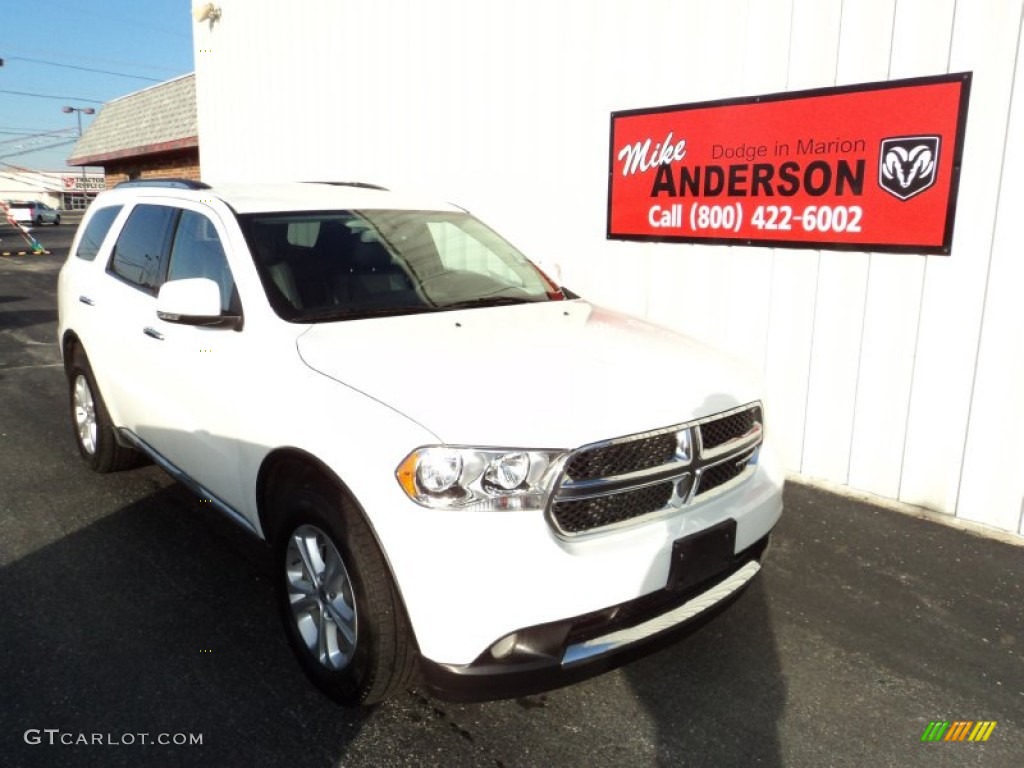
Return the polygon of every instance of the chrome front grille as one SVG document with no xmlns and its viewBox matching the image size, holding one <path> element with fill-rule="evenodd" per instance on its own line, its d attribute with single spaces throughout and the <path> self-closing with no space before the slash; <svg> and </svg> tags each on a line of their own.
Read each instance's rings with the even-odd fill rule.
<svg viewBox="0 0 1024 768">
<path fill-rule="evenodd" d="M 700 496 L 722 486 L 740 476 L 754 457 L 756 449 L 744 452 L 719 463 L 705 468 L 700 474 L 694 495 Z"/>
<path fill-rule="evenodd" d="M 612 443 L 576 453 L 566 465 L 565 473 L 572 481 L 583 481 L 630 473 L 664 465 L 672 460 L 676 447 L 676 439 L 672 433 L 666 433 L 639 440 L 623 443 Z"/>
<path fill-rule="evenodd" d="M 747 434 L 758 425 L 763 423 L 761 410 L 760 406 L 753 406 L 701 424 L 699 429 L 702 449 L 705 453 L 714 451 Z"/>
<path fill-rule="evenodd" d="M 613 525 L 652 513 L 664 508 L 673 496 L 675 484 L 671 480 L 620 492 L 587 498 L 555 502 L 555 507 L 558 524 L 562 531 L 569 534 L 575 534 L 591 530 L 598 520 L 602 526 Z"/>
<path fill-rule="evenodd" d="M 736 485 L 753 473 L 763 435 L 763 413 L 758 402 L 692 422 L 584 446 L 573 452 L 567 460 L 548 509 L 548 519 L 556 531 L 563 536 L 575 536 L 602 531 L 677 511 Z"/>
</svg>

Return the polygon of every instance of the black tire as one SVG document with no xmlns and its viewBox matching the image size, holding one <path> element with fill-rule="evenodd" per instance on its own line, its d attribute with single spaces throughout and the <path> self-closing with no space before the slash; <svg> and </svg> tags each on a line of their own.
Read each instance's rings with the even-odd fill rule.
<svg viewBox="0 0 1024 768">
<path fill-rule="evenodd" d="M 59 226 L 61 222 L 61 216 L 57 215 L 54 220 L 54 226 Z"/>
<path fill-rule="evenodd" d="M 42 216 L 37 216 L 35 222 L 36 226 L 37 226 L 41 227 L 43 224 L 43 220 Z"/>
<path fill-rule="evenodd" d="M 76 348 L 72 351 L 71 362 L 67 372 L 69 385 L 69 402 L 72 428 L 81 458 L 94 472 L 105 473 L 132 468 L 142 462 L 141 454 L 132 449 L 119 445 L 116 440 L 112 423 L 95 381 L 88 359 L 82 349 Z M 91 406 L 85 401 L 86 395 L 91 402 Z"/>
<path fill-rule="evenodd" d="M 334 700 L 346 706 L 373 705 L 411 686 L 416 668 L 416 649 L 409 623 L 388 566 L 362 513 L 335 484 L 329 483 L 311 469 L 289 465 L 287 483 L 277 483 L 270 500 L 275 517 L 274 556 L 281 618 L 290 644 L 305 674 L 318 688 Z M 320 569 L 318 579 L 306 579 L 308 567 L 299 555 L 302 547 L 315 544 L 321 564 L 330 563 L 335 555 L 341 558 L 343 580 L 327 578 L 328 568 Z M 320 659 L 319 650 L 338 649 L 334 658 Z M 341 630 L 342 622 L 348 627 L 349 636 Z M 346 637 L 355 638 L 350 645 Z"/>
</svg>

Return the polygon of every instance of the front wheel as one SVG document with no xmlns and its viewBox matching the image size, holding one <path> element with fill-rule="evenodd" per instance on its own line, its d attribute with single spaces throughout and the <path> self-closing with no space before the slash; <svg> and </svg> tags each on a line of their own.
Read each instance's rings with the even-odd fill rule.
<svg viewBox="0 0 1024 768">
<path fill-rule="evenodd" d="M 279 596 L 281 615 L 289 641 L 305 673 L 317 687 L 338 702 L 348 706 L 375 704 L 411 685 L 415 667 L 415 646 L 405 611 L 383 556 L 362 514 L 339 489 L 306 470 L 298 470 L 298 476 L 275 496 L 274 505 L 282 520 L 275 544 L 275 558 L 279 572 Z"/>
<path fill-rule="evenodd" d="M 135 450 L 117 444 L 112 423 L 96 384 L 88 359 L 79 348 L 72 352 L 71 365 L 68 371 L 70 414 L 80 455 L 87 465 L 96 472 L 105 473 L 130 468 L 140 463 L 141 457 Z"/>
<path fill-rule="evenodd" d="M 59 226 L 61 222 L 61 216 L 57 215 L 54 220 L 54 226 Z"/>
</svg>

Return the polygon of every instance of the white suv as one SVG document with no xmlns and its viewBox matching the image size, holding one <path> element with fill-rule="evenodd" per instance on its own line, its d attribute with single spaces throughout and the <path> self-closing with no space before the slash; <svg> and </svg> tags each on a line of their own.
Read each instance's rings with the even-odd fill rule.
<svg viewBox="0 0 1024 768">
<path fill-rule="evenodd" d="M 419 680 L 438 695 L 459 699 L 498 698 L 548 689 L 606 670 L 679 635 L 754 577 L 781 509 L 781 473 L 764 452 L 763 410 L 756 391 L 727 359 L 674 332 L 590 304 L 558 285 L 480 221 L 456 206 L 412 199 L 366 184 L 217 185 L 167 180 L 127 183 L 96 198 L 76 235 L 59 280 L 59 337 L 69 383 L 71 416 L 82 459 L 99 473 L 129 467 L 144 454 L 273 548 L 283 622 L 298 658 L 311 679 L 340 702 L 372 703 Z"/>
<path fill-rule="evenodd" d="M 14 220 L 23 224 L 41 226 L 46 223 L 60 226 L 61 220 L 60 211 L 38 201 L 9 201 L 7 206 Z"/>
</svg>

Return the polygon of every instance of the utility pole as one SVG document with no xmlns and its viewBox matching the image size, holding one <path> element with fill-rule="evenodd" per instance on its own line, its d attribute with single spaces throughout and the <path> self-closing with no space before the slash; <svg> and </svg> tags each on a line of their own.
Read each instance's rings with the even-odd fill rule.
<svg viewBox="0 0 1024 768">
<path fill-rule="evenodd" d="M 78 133 L 79 140 L 83 134 L 81 114 L 94 115 L 96 110 L 91 107 L 80 108 L 69 106 L 64 106 L 61 110 L 65 113 L 75 113 L 77 117 Z M 82 165 L 82 182 L 83 204 L 83 210 L 88 206 L 88 196 L 87 185 L 86 166 Z"/>
</svg>

